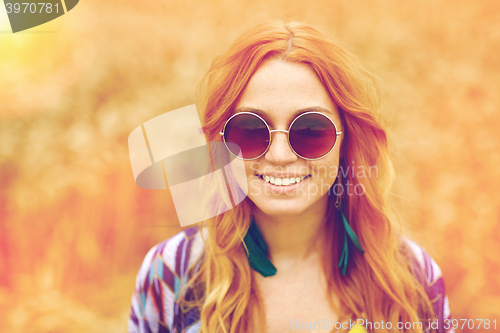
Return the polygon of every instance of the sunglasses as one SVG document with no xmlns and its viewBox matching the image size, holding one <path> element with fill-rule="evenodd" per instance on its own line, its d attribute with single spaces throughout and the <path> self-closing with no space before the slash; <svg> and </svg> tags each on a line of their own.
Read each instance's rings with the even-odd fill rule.
<svg viewBox="0 0 500 333">
<path fill-rule="evenodd" d="M 267 152 L 271 144 L 271 133 L 276 132 L 283 132 L 288 134 L 288 139 L 289 145 L 293 152 L 300 157 L 307 160 L 316 160 L 324 157 L 332 151 L 338 138 L 336 137 L 343 132 L 337 130 L 334 122 L 327 115 L 317 112 L 309 112 L 303 113 L 296 117 L 291 123 L 288 130 L 271 130 L 263 118 L 254 113 L 248 112 L 240 112 L 230 117 L 226 122 L 223 129 L 220 133 L 228 150 L 235 156 L 244 160 L 251 160 L 259 158 Z"/>
</svg>

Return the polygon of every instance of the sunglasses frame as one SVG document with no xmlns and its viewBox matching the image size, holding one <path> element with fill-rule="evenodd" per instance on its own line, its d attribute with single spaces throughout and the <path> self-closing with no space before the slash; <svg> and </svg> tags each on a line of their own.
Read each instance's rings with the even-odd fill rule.
<svg viewBox="0 0 500 333">
<path fill-rule="evenodd" d="M 292 121 L 287 130 L 271 130 L 267 123 L 262 117 L 255 113 L 251 112 L 240 112 L 233 115 L 225 122 L 223 129 L 219 134 L 221 135 L 225 145 L 229 152 L 236 157 L 245 160 L 253 160 L 257 159 L 266 154 L 270 147 L 272 143 L 272 132 L 282 132 L 287 133 L 288 143 L 290 148 L 297 156 L 306 160 L 318 160 L 328 155 L 334 148 L 337 142 L 337 138 L 336 139 L 334 144 L 328 152 L 322 156 L 317 158 L 307 158 L 302 156 L 295 151 L 292 146 L 290 140 L 289 134 L 292 127 L 296 120 L 303 116 L 310 114 L 319 114 L 323 116 L 329 120 L 333 124 L 337 137 L 342 133 L 342 130 L 337 132 L 337 127 L 334 121 L 329 117 L 323 113 L 319 112 L 312 111 L 306 112 L 299 115 Z M 254 158 L 244 158 L 234 154 L 229 148 L 225 139 L 224 133 L 227 125 L 231 119 L 240 114 L 248 114 L 253 115 L 257 117 L 264 122 L 268 130 L 269 134 L 269 140 L 268 145 L 264 152 L 258 156 Z"/>
</svg>

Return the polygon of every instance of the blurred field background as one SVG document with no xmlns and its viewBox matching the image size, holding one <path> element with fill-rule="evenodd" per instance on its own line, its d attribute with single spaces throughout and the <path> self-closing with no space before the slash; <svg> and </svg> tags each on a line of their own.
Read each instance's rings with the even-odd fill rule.
<svg viewBox="0 0 500 333">
<path fill-rule="evenodd" d="M 107 1 L 82 0 L 68 15 L 22 33 L 12 34 L 4 10 L 0 13 L 0 332 L 125 332 L 135 277 L 148 248 L 181 230 L 168 191 L 139 189 L 134 182 L 128 154 L 127 137 L 134 128 L 159 114 L 194 103 L 195 87 L 217 54 L 225 50 L 241 31 L 267 18 L 295 19 L 314 24 L 344 41 L 362 60 L 366 67 L 382 79 L 384 87 L 384 113 L 390 124 L 397 177 L 394 200 L 403 221 L 443 269 L 453 318 L 496 320 L 500 329 L 500 74 L 500 1 L 262 1 Z"/>
</svg>

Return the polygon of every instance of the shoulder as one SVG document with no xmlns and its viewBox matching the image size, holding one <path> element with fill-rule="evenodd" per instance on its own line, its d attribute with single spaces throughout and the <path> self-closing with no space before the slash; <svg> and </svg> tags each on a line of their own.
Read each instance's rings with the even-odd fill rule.
<svg viewBox="0 0 500 333">
<path fill-rule="evenodd" d="M 152 247 L 146 255 L 138 274 L 137 282 L 147 281 L 147 279 L 152 279 L 156 273 L 160 277 L 168 277 L 163 273 L 170 272 L 174 276 L 179 277 L 195 263 L 201 254 L 203 247 L 203 242 L 198 225 L 184 230 L 156 245 Z"/>
<path fill-rule="evenodd" d="M 202 253 L 204 243 L 198 225 L 182 231 L 151 248 L 146 255 L 137 276 L 135 288 L 132 300 L 131 312 L 129 320 L 129 332 L 149 332 L 162 331 L 160 327 L 168 332 L 173 331 L 176 304 L 182 284 L 186 282 L 187 278 L 186 272 L 199 263 L 199 259 Z"/>
<path fill-rule="evenodd" d="M 418 271 L 421 273 L 418 277 L 424 288 L 432 304 L 440 326 L 441 326 L 445 319 L 451 319 L 451 315 L 442 272 L 435 260 L 430 256 L 424 248 L 408 238 L 404 237 L 402 244 L 410 249 L 415 261 L 413 265 L 418 265 Z M 445 332 L 444 328 L 440 327 L 439 332 Z M 452 330 L 448 332 L 453 332 Z"/>
<path fill-rule="evenodd" d="M 420 267 L 424 270 L 428 284 L 433 284 L 438 280 L 436 279 L 442 278 L 442 273 L 440 268 L 433 258 L 427 253 L 425 249 L 413 241 L 407 238 L 403 238 L 405 243 L 411 250 Z"/>
</svg>

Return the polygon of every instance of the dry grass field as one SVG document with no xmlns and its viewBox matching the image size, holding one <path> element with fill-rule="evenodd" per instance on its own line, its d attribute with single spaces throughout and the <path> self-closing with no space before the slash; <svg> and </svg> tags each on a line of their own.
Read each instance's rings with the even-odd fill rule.
<svg viewBox="0 0 500 333">
<path fill-rule="evenodd" d="M 83 0 L 69 13 L 40 27 L 12 35 L 5 12 L 0 13 L 0 205 L 0 331 L 12 333 L 125 332 L 135 277 L 147 249 L 181 230 L 168 190 L 143 190 L 134 184 L 126 142 L 130 132 L 142 123 L 162 113 L 194 103 L 195 88 L 214 57 L 227 48 L 241 31 L 267 18 L 293 19 L 314 24 L 348 44 L 370 71 L 382 79 L 384 103 L 383 110 L 392 134 L 391 145 L 397 174 L 393 200 L 410 234 L 427 249 L 443 270 L 453 318 L 496 320 L 500 329 L 500 123 L 500 2 L 494 0 L 476 1 L 385 1 L 357 0 L 303 1 L 223 0 L 191 1 L 107 1 Z M 465 328 L 457 332 L 494 332 Z"/>
</svg>

